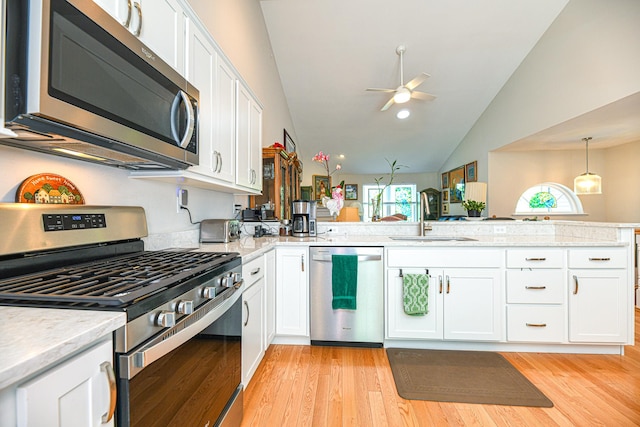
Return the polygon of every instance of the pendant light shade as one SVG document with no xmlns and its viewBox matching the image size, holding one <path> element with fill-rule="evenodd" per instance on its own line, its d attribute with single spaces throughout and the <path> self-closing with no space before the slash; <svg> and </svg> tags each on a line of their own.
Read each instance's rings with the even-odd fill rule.
<svg viewBox="0 0 640 427">
<path fill-rule="evenodd" d="M 588 144 L 592 137 L 587 137 L 582 139 L 585 143 L 586 147 L 586 172 L 578 176 L 574 180 L 574 193 L 579 195 L 596 194 L 602 194 L 601 178 L 599 175 L 595 174 L 589 172 L 588 165 Z"/>
</svg>

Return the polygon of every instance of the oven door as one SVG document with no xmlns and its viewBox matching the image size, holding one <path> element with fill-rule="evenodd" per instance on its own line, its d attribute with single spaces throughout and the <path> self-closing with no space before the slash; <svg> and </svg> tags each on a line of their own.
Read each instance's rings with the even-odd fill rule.
<svg viewBox="0 0 640 427">
<path fill-rule="evenodd" d="M 242 417 L 241 354 L 242 308 L 241 289 L 231 289 L 222 295 L 198 308 L 194 313 L 182 319 L 173 327 L 158 337 L 127 354 L 117 355 L 118 365 L 118 398 L 117 417 L 119 427 L 166 426 L 217 426 L 226 415 L 225 425 L 240 425 Z M 235 422 L 228 419 L 234 416 L 239 417 Z"/>
</svg>

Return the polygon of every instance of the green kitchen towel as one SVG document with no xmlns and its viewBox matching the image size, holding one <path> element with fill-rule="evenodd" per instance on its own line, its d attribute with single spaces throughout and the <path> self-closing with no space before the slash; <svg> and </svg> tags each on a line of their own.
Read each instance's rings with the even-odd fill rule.
<svg viewBox="0 0 640 427">
<path fill-rule="evenodd" d="M 332 309 L 347 309 L 356 310 L 357 281 L 358 255 L 332 255 L 332 290 L 333 294 L 332 305 Z"/>
<path fill-rule="evenodd" d="M 427 274 L 404 274 L 403 279 L 403 304 L 405 313 L 409 315 L 424 315 L 428 313 L 428 299 L 429 277 Z"/>
</svg>

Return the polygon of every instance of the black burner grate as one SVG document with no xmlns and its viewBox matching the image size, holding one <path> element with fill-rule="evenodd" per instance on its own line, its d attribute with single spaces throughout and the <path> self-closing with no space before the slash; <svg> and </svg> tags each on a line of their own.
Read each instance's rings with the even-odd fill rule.
<svg viewBox="0 0 640 427">
<path fill-rule="evenodd" d="M 106 306 L 121 306 L 179 284 L 190 278 L 210 271 L 238 257 L 238 253 L 224 253 L 157 251 L 150 251 L 86 263 L 75 266 L 62 267 L 37 273 L 20 276 L 0 281 L 0 299 L 52 302 L 65 302 L 94 303 Z"/>
</svg>

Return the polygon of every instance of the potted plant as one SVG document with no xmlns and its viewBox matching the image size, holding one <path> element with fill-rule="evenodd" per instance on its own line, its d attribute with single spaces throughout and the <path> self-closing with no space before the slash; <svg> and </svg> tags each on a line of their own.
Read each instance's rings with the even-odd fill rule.
<svg viewBox="0 0 640 427">
<path fill-rule="evenodd" d="M 485 202 L 480 202 L 472 200 L 466 200 L 462 202 L 462 207 L 466 210 L 469 217 L 480 217 L 481 212 L 485 209 L 486 205 Z"/>
</svg>

